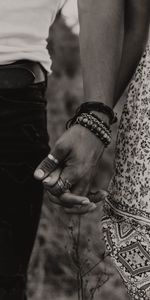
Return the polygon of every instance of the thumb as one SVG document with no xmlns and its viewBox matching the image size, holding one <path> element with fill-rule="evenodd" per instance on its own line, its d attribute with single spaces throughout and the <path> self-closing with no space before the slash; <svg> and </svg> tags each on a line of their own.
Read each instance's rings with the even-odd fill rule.
<svg viewBox="0 0 150 300">
<path fill-rule="evenodd" d="M 59 168 L 58 168 L 54 171 L 48 176 L 43 180 L 43 183 L 46 185 L 44 186 L 50 187 L 54 186 L 57 182 L 59 178 L 61 173 L 61 169 Z"/>
<path fill-rule="evenodd" d="M 34 173 L 34 177 L 38 180 L 42 180 L 44 179 L 55 170 L 57 169 L 59 165 L 61 165 L 68 153 L 68 150 L 64 147 L 63 143 L 59 143 L 57 142 L 54 148 L 48 156 L 39 164 Z"/>
</svg>

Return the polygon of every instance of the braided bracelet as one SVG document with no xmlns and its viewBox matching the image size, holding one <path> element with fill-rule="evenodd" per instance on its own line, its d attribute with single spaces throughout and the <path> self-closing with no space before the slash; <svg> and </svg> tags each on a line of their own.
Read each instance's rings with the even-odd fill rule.
<svg viewBox="0 0 150 300">
<path fill-rule="evenodd" d="M 83 120 L 86 125 L 87 123 L 89 127 L 90 126 L 94 129 L 95 129 L 97 128 L 97 130 L 100 125 L 106 133 L 110 135 L 111 133 L 110 127 L 109 129 L 107 125 L 108 124 L 104 124 L 106 123 L 92 113 L 88 114 L 86 113 L 81 114 L 79 117 L 78 116 L 76 120 L 82 121 Z"/>
<path fill-rule="evenodd" d="M 74 126 L 72 125 L 78 124 L 86 128 L 96 135 L 103 143 L 106 148 L 110 143 L 111 141 L 111 132 L 103 121 L 96 117 L 91 114 L 86 113 L 82 113 L 82 114 L 78 116 L 75 121 L 71 123 L 69 127 Z"/>
<path fill-rule="evenodd" d="M 99 120 L 99 121 L 95 118 L 92 116 L 88 114 L 81 114 L 81 116 L 77 118 L 76 123 L 77 124 L 79 124 L 85 127 L 95 134 L 104 144 L 106 146 L 108 146 L 111 141 L 111 134 L 110 130 L 108 130 L 104 124 L 104 122 Z"/>
<path fill-rule="evenodd" d="M 95 120 L 96 120 L 103 123 L 105 127 L 109 130 L 110 130 L 110 126 L 107 124 L 100 118 L 94 113 L 92 112 L 90 112 L 89 115 L 93 116 Z"/>
</svg>

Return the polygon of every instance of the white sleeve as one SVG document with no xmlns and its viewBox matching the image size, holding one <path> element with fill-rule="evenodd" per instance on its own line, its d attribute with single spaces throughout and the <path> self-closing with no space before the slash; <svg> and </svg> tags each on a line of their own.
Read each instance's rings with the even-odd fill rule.
<svg viewBox="0 0 150 300">
<path fill-rule="evenodd" d="M 59 10 L 60 9 L 64 6 L 65 2 L 66 4 L 68 0 L 60 0 Z"/>
</svg>

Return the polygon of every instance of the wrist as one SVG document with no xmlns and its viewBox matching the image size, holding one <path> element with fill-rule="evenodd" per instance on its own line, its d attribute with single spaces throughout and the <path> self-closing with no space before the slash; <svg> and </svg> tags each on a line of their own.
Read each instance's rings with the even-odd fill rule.
<svg viewBox="0 0 150 300">
<path fill-rule="evenodd" d="M 89 113 L 93 111 L 93 112 L 102 113 L 102 115 L 106 115 L 106 116 L 109 120 L 109 125 L 110 125 L 114 124 L 117 120 L 117 118 L 112 108 L 105 104 L 106 103 L 95 101 L 90 101 L 88 102 L 84 102 L 80 105 L 76 111 L 76 115 L 78 115 L 82 113 Z"/>
<path fill-rule="evenodd" d="M 78 124 L 79 125 L 86 128 L 94 134 L 97 138 L 102 141 L 105 147 L 106 147 L 110 144 L 111 140 L 111 133 L 110 126 L 107 124 L 95 114 L 91 112 L 92 113 L 82 113 L 78 115 L 77 115 L 75 119 L 71 120 L 71 122 L 67 128 L 71 128 L 70 127 Z"/>
<path fill-rule="evenodd" d="M 67 129 L 74 125 L 78 124 L 84 127 L 85 127 L 101 140 L 104 144 L 105 148 L 106 147 L 110 144 L 111 140 L 111 131 L 110 129 L 111 125 L 117 121 L 117 118 L 112 109 L 108 106 L 101 102 L 98 102 L 95 101 L 91 102 L 85 102 L 80 105 L 77 109 L 75 114 L 74 117 L 67 122 L 66 127 Z"/>
</svg>

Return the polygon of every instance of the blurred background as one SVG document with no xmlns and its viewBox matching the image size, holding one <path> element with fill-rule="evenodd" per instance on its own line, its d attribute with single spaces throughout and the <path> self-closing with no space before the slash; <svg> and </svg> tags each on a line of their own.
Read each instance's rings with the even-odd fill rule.
<svg viewBox="0 0 150 300">
<path fill-rule="evenodd" d="M 126 299 L 122 286 L 108 259 L 105 255 L 100 221 L 102 213 L 102 202 L 98 204 L 97 209 L 94 213 L 81 217 L 67 216 L 62 209 L 49 203 L 44 194 L 44 201 L 38 233 L 29 269 L 29 277 L 28 292 L 30 300 L 102 300 L 106 299 L 115 300 Z M 48 129 L 50 137 L 50 145 L 52 146 L 65 129 L 65 123 L 73 115 L 75 110 L 83 102 L 83 87 L 80 60 L 78 36 L 79 30 L 77 7 L 76 0 L 68 0 L 61 11 L 58 15 L 50 31 L 48 42 L 48 49 L 53 61 L 52 68 L 53 72 L 48 81 L 47 99 L 48 99 L 47 113 L 48 119 Z M 94 179 L 94 186 L 97 190 L 102 189 L 106 190 L 113 171 L 113 163 L 115 142 L 118 123 L 113 128 L 114 138 L 110 146 L 103 157 L 97 175 Z M 119 120 L 124 100 L 124 96 L 117 105 L 116 110 Z"/>
</svg>

